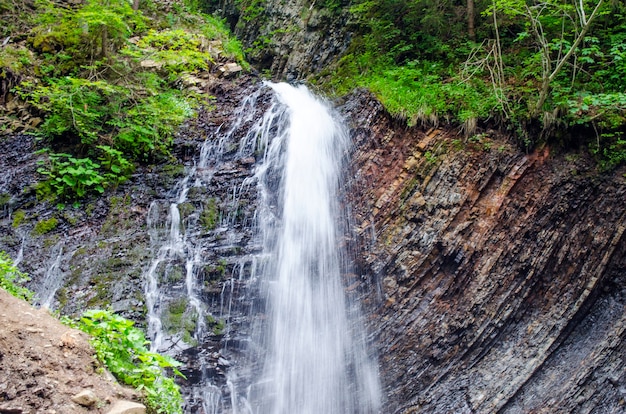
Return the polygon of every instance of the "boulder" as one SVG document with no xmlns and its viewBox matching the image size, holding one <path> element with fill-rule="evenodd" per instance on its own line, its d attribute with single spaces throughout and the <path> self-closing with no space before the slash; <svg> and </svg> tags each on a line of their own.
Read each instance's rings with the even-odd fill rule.
<svg viewBox="0 0 626 414">
<path fill-rule="evenodd" d="M 72 401 L 79 405 L 86 407 L 90 407 L 94 405 L 98 402 L 98 398 L 95 393 L 91 390 L 87 390 L 85 389 L 80 392 L 72 397 Z"/>
</svg>

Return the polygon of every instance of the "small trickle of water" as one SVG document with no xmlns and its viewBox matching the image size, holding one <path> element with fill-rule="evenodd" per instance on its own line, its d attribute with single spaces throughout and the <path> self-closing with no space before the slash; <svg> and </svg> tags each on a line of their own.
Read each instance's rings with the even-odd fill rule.
<svg viewBox="0 0 626 414">
<path fill-rule="evenodd" d="M 177 183 L 172 192 L 174 195 L 168 207 L 166 220 L 161 218 L 162 203 L 153 202 L 149 208 L 147 223 L 150 234 L 152 247 L 155 253 L 150 265 L 144 273 L 148 328 L 148 336 L 151 340 L 151 350 L 156 351 L 164 349 L 167 336 L 163 329 L 162 315 L 168 304 L 174 298 L 168 298 L 160 284 L 170 276 L 178 273 L 184 275 L 185 293 L 184 299 L 195 315 L 197 322 L 195 336 L 200 339 L 206 327 L 205 317 L 206 313 L 205 306 L 200 299 L 199 288 L 196 284 L 196 271 L 201 262 L 200 257 L 200 247 L 194 244 L 192 238 L 188 236 L 188 231 L 198 231 L 198 214 L 188 217 L 187 228 L 183 227 L 180 208 L 181 204 L 185 203 L 191 186 L 200 186 L 211 177 L 207 172 L 208 157 L 215 156 L 216 148 L 207 140 L 202 147 L 198 164 L 188 168 L 187 174 Z M 161 231 L 163 220 L 166 225 Z M 167 343 L 171 346 L 176 344 Z"/>
<path fill-rule="evenodd" d="M 60 243 L 53 248 L 53 255 L 41 283 L 36 290 L 36 302 L 41 307 L 51 309 L 56 292 L 60 289 L 63 283 L 63 273 L 60 267 L 61 261 L 63 257 L 63 245 Z"/>
</svg>

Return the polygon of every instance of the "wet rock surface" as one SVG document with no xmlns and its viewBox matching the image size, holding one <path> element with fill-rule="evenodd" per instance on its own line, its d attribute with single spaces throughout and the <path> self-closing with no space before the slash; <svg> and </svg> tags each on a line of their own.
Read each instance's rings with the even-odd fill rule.
<svg viewBox="0 0 626 414">
<path fill-rule="evenodd" d="M 395 127 L 376 103 L 361 94 L 357 112 L 353 102 L 346 104 L 355 142 L 350 196 L 360 250 L 358 255 L 373 342 L 378 349 L 382 379 L 387 399 L 385 412 L 407 413 L 420 412 L 436 413 L 621 412 L 626 411 L 626 256 L 626 181 L 623 169 L 612 174 L 598 174 L 584 154 L 551 154 L 549 146 L 530 154 L 521 153 L 492 131 L 468 141 L 446 129 L 407 129 Z"/>
<path fill-rule="evenodd" d="M 275 1 L 271 0 L 255 6 L 249 6 L 254 17 L 240 16 L 233 1 L 220 2 L 215 11 L 230 22 L 234 32 L 249 50 L 247 58 L 258 70 L 267 70 L 277 79 L 286 79 L 290 80 L 303 79 L 310 75 L 318 72 L 332 62 L 339 54 L 347 49 L 351 35 L 347 29 L 350 16 L 349 12 L 340 7 L 332 8 L 306 0 Z"/>
</svg>

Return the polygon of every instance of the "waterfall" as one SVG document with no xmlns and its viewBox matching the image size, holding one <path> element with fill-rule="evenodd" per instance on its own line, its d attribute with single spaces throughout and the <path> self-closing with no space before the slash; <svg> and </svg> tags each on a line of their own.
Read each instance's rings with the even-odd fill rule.
<svg viewBox="0 0 626 414">
<path fill-rule="evenodd" d="M 149 334 L 153 349 L 186 357 L 191 380 L 187 391 L 186 412 L 249 414 L 371 414 L 379 412 L 380 394 L 376 364 L 368 356 L 358 303 L 347 292 L 342 275 L 349 272 L 341 234 L 342 210 L 340 202 L 342 163 L 349 151 L 348 133 L 330 106 L 310 93 L 304 86 L 295 87 L 282 83 L 267 83 L 245 98 L 228 128 L 219 125 L 203 143 L 199 158 L 186 168 L 184 173 L 165 198 L 151 203 L 147 220 L 153 255 L 143 274 Z M 196 325 L 193 338 L 188 338 L 190 322 Z"/>
<path fill-rule="evenodd" d="M 264 307 L 266 314 L 256 329 L 263 362 L 257 378 L 249 388 L 247 398 L 253 413 L 304 414 L 378 413 L 380 396 L 376 365 L 367 357 L 363 336 L 355 306 L 346 295 L 342 279 L 343 256 L 338 229 L 341 211 L 338 200 L 342 161 L 348 149 L 348 133 L 327 104 L 314 96 L 303 86 L 294 87 L 284 83 L 269 83 L 278 101 L 267 111 L 254 136 L 261 145 L 265 145 L 263 161 L 258 165 L 256 176 L 260 192 L 259 225 L 266 259 L 261 276 L 267 300 Z"/>
</svg>

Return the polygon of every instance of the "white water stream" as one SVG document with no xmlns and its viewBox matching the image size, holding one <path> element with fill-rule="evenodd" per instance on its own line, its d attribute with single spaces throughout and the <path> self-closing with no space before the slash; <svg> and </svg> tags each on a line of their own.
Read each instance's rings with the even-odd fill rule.
<svg viewBox="0 0 626 414">
<path fill-rule="evenodd" d="M 153 203 L 147 216 L 154 256 L 144 274 L 149 336 L 155 351 L 183 351 L 185 343 L 164 329 L 164 316 L 176 297 L 185 297 L 187 309 L 197 316 L 196 339 L 202 344 L 209 304 L 204 302 L 197 270 L 205 266 L 207 246 L 202 246 L 202 233 L 197 210 L 181 220 L 181 207 L 188 202 L 190 188 L 205 186 L 211 191 L 213 173 L 218 174 L 219 165 L 231 167 L 242 160 L 255 160 L 254 175 L 230 191 L 233 209 L 225 212 L 217 230 L 222 236 L 219 249 L 238 247 L 234 232 L 226 229 L 235 225 L 239 195 L 256 188 L 256 212 L 243 225 L 256 229 L 241 256 L 229 256 L 230 279 L 222 280 L 218 319 L 227 322 L 219 352 L 200 351 L 203 389 L 193 391 L 192 399 L 200 404 L 204 413 L 261 414 L 375 414 L 380 410 L 380 393 L 376 363 L 368 357 L 358 304 L 347 295 L 342 276 L 347 271 L 338 223 L 343 222 L 339 199 L 342 162 L 349 149 L 348 133 L 329 105 L 314 96 L 303 86 L 268 83 L 274 95 L 269 107 L 258 121 L 257 94 L 252 94 L 245 99 L 229 130 L 206 140 L 198 160 L 172 190 L 169 200 Z M 225 383 L 213 379 L 216 358 L 227 369 Z M 246 319 L 253 320 L 248 333 L 231 332 L 231 325 Z M 237 153 L 233 152 L 235 136 L 242 136 Z M 242 317 L 248 307 L 251 313 Z"/>
<path fill-rule="evenodd" d="M 330 414 L 375 413 L 379 410 L 380 394 L 376 364 L 367 357 L 362 331 L 354 304 L 347 299 L 342 281 L 342 258 L 338 230 L 341 214 L 338 199 L 342 162 L 349 145 L 346 129 L 336 118 L 328 105 L 314 96 L 303 86 L 295 87 L 282 83 L 269 85 L 275 93 L 279 103 L 268 110 L 254 138 L 266 146 L 264 159 L 257 169 L 257 177 L 260 194 L 259 218 L 265 256 L 270 258 L 263 268 L 262 276 L 267 290 L 267 321 L 258 329 L 260 342 L 265 349 L 261 375 L 250 388 L 246 399 L 252 413 L 293 414 Z M 275 179 L 280 181 L 278 197 L 271 193 L 276 191 Z"/>
</svg>

